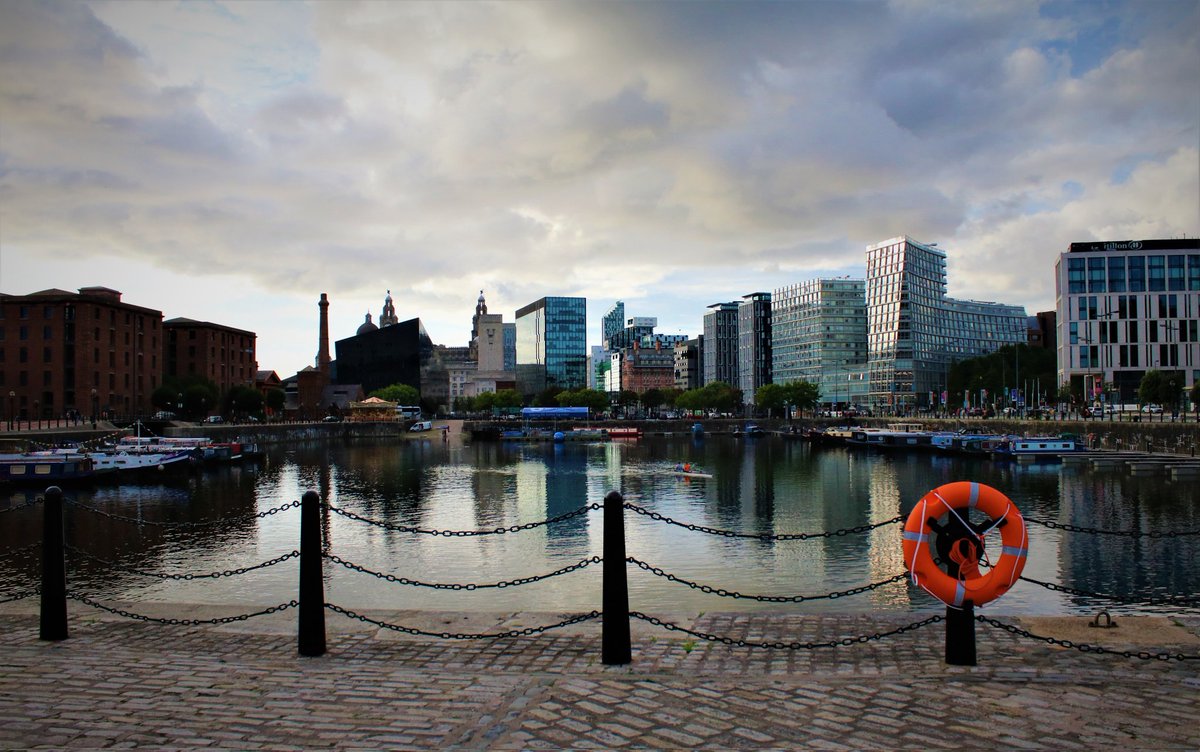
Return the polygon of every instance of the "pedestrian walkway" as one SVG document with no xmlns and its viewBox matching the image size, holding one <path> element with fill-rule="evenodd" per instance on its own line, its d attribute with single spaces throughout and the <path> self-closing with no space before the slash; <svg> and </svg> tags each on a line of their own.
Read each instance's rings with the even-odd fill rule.
<svg viewBox="0 0 1200 752">
<path fill-rule="evenodd" d="M 977 623 L 978 667 L 953 667 L 943 664 L 944 624 L 834 648 L 771 650 L 700 641 L 635 620 L 632 665 L 612 667 L 601 665 L 598 619 L 537 636 L 485 641 L 457 641 L 410 637 L 330 613 L 326 656 L 304 658 L 296 654 L 295 610 L 220 627 L 180 627 L 121 620 L 80 607 L 72 611 L 69 640 L 39 642 L 37 617 L 29 601 L 0 607 L 5 646 L 0 655 L 0 749 L 145 747 L 301 750 L 328 748 L 421 749 L 931 749 L 1200 749 L 1200 661 L 1152 660 L 1082 653 Z M 745 641 L 820 642 L 885 632 L 916 620 L 900 615 L 711 614 L 677 618 L 676 624 Z M 391 612 L 383 619 L 456 633 L 554 623 L 560 614 L 422 614 Z M 1138 644 L 1138 630 L 1097 630 L 1114 648 L 1200 654 L 1195 622 L 1189 632 L 1160 619 L 1162 631 L 1144 631 L 1161 645 Z M 995 617 L 1035 632 L 1036 620 Z"/>
</svg>

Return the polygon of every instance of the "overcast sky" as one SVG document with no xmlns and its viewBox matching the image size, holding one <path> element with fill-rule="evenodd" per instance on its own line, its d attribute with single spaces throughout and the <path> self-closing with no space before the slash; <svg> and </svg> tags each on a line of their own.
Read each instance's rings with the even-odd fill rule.
<svg viewBox="0 0 1200 752">
<path fill-rule="evenodd" d="M 1072 241 L 1196 236 L 1200 227 L 1200 2 L 1077 2 L 518 2 L 59 2 L 4 0 L 0 4 L 0 291 L 11 294 L 99 285 L 121 290 L 126 302 L 257 332 L 259 365 L 289 377 L 316 357 L 319 295 L 329 293 L 332 339 L 351 336 L 369 311 L 376 321 L 388 289 L 401 319 L 420 317 L 436 343 L 466 345 L 476 297 L 483 288 L 491 312 L 505 315 L 547 294 L 587 297 L 590 343 L 598 345 L 600 316 L 619 298 L 630 316 L 657 316 L 662 333 L 698 334 L 707 305 L 824 276 L 863 275 L 866 245 L 904 234 L 947 251 L 951 296 L 1024 305 L 1029 313 L 1054 308 L 1053 263 Z"/>
</svg>

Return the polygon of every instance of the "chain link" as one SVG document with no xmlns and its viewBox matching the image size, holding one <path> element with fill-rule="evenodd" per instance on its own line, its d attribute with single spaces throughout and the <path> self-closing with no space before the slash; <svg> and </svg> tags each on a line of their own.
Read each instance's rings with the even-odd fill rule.
<svg viewBox="0 0 1200 752">
<path fill-rule="evenodd" d="M 432 632 L 376 620 L 344 608 L 334 604 L 326 603 L 325 608 L 350 618 L 391 630 L 412 635 L 457 640 L 480 639 L 500 639 L 536 635 L 555 629 L 598 618 L 602 613 L 594 610 L 585 614 L 579 614 L 554 624 L 536 627 L 530 627 L 498 633 L 475 634 L 471 633 Z"/>
<path fill-rule="evenodd" d="M 1174 530 L 1163 532 L 1143 532 L 1112 530 L 1079 526 L 1065 523 L 1059 523 L 1047 520 L 1040 520 L 1023 515 L 1024 521 L 1050 528 L 1073 532 L 1134 538 L 1168 539 L 1180 537 L 1189 537 L 1200 536 L 1200 529 L 1179 531 Z"/>
<path fill-rule="evenodd" d="M 637 618 L 668 630 L 681 632 L 697 638 L 712 642 L 718 642 L 731 646 L 787 650 L 810 650 L 822 648 L 834 648 L 854 645 L 882 639 L 924 627 L 944 620 L 943 616 L 935 615 L 924 620 L 903 626 L 890 631 L 820 642 L 771 642 L 765 643 L 753 642 L 700 632 L 650 616 L 640 612 L 629 612 L 630 618 Z"/>
<path fill-rule="evenodd" d="M 1101 646 L 1081 643 L 1037 635 L 1010 624 L 1005 624 L 996 620 L 977 614 L 976 620 L 1019 636 L 1088 653 L 1121 655 L 1127 658 L 1137 658 L 1143 660 L 1177 661 L 1194 660 L 1200 660 L 1200 655 L 1186 655 L 1182 653 L 1168 653 L 1164 652 L 1154 653 L 1146 651 L 1115 650 Z"/>
<path fill-rule="evenodd" d="M 1140 599 L 1132 597 L 1106 594 L 1091 592 L 1053 583 L 1044 582 L 1022 575 L 1020 579 L 1040 586 L 1052 591 L 1062 592 L 1074 595 L 1114 601 L 1122 603 L 1151 606 L 1167 605 L 1187 608 L 1192 607 L 1200 607 L 1200 596 L 1178 595 L 1172 595 L 1159 598 Z"/>
<path fill-rule="evenodd" d="M 29 500 L 24 503 L 2 509 L 0 509 L 0 514 L 14 512 L 41 504 L 43 500 L 42 496 L 32 500 Z"/>
<path fill-rule="evenodd" d="M 73 555 L 78 555 L 117 570 L 148 577 L 152 577 L 166 580 L 189 581 L 196 579 L 216 579 L 245 574 L 252 571 L 269 567 L 300 556 L 300 552 L 296 550 L 273 559 L 251 566 L 208 573 L 197 574 L 159 573 L 127 566 L 95 556 L 68 544 L 65 549 Z"/>
<path fill-rule="evenodd" d="M 80 594 L 72 593 L 67 593 L 67 597 L 97 609 L 135 620 L 170 625 L 196 626 L 225 624 L 244 621 L 256 617 L 284 611 L 298 606 L 299 602 L 294 600 L 256 612 L 234 616 L 205 619 L 187 619 L 151 617 L 117 608 L 107 606 Z"/>
<path fill-rule="evenodd" d="M 744 599 L 772 603 L 800 603 L 813 600 L 836 599 L 865 593 L 907 578 L 908 574 L 899 574 L 885 580 L 845 590 L 818 595 L 771 596 L 746 594 L 721 588 L 716 588 L 684 579 L 632 557 L 628 557 L 626 561 L 650 573 L 676 583 L 684 584 L 693 589 L 709 594 L 737 599 Z"/>
<path fill-rule="evenodd" d="M 409 533 L 447 537 L 463 537 L 513 533 L 548 525 L 574 518 L 602 508 L 599 503 L 592 503 L 578 509 L 546 520 L 486 530 L 450 530 L 428 529 L 394 524 L 370 519 L 346 510 L 327 505 L 322 505 L 334 513 L 353 520 L 396 532 Z"/>
<path fill-rule="evenodd" d="M 345 560 L 333 554 L 323 554 L 331 561 L 352 570 L 370 575 L 383 580 L 396 584 L 423 587 L 441 590 L 470 591 L 481 589 L 514 587 L 540 581 L 579 570 L 602 562 L 602 557 L 598 556 L 583 559 L 576 563 L 550 573 L 487 584 L 429 583 L 379 572 Z"/>
<path fill-rule="evenodd" d="M 825 532 L 790 534 L 762 534 L 744 533 L 707 527 L 678 521 L 634 504 L 626 502 L 623 507 L 654 520 L 708 534 L 732 538 L 755 539 L 765 541 L 789 541 L 798 540 L 802 541 L 814 539 L 840 537 L 852 534 L 860 534 L 885 526 L 899 523 L 905 519 L 902 515 L 882 522 Z"/>
<path fill-rule="evenodd" d="M 181 522 L 177 523 L 169 522 L 150 521 L 131 517 L 113 514 L 97 508 L 68 499 L 66 501 L 69 505 L 105 518 L 137 525 L 173 529 L 186 529 L 205 528 L 237 521 L 238 518 L 227 518 L 195 522 Z M 253 519 L 265 518 L 301 506 L 301 502 L 297 500 L 253 515 Z"/>
<path fill-rule="evenodd" d="M 0 604 L 3 604 L 17 601 L 40 594 L 40 588 L 35 588 L 30 590 L 18 593 L 14 595 L 0 598 Z"/>
</svg>

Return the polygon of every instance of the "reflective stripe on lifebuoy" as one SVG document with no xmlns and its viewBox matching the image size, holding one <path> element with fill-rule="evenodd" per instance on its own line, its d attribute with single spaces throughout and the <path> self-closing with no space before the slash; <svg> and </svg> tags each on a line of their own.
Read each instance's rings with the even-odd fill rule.
<svg viewBox="0 0 1200 752">
<path fill-rule="evenodd" d="M 973 605 L 985 604 L 1004 594 L 1019 578 L 1028 554 L 1027 532 L 1020 511 L 1002 492 L 982 484 L 963 481 L 943 485 L 929 492 L 919 501 L 907 519 L 903 536 L 903 554 L 913 582 L 949 606 L 960 608 L 969 599 Z M 982 551 L 982 539 L 993 529 L 999 526 L 1002 546 L 1000 558 L 986 574 L 958 579 L 941 570 L 934 561 L 933 538 L 928 520 L 952 516 L 965 523 L 970 509 L 975 509 L 991 518 L 993 524 L 979 536 L 978 549 Z"/>
</svg>

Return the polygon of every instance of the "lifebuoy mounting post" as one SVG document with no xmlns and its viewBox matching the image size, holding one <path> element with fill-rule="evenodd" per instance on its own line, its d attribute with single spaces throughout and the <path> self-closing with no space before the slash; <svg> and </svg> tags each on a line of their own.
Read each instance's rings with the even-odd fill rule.
<svg viewBox="0 0 1200 752">
<path fill-rule="evenodd" d="M 975 665 L 974 606 L 986 604 L 1004 594 L 1019 578 L 1028 554 L 1027 532 L 1019 510 L 1002 492 L 982 484 L 964 481 L 946 484 L 931 491 L 919 500 L 907 519 L 903 536 L 903 553 L 913 582 L 946 604 L 946 663 L 953 665 Z M 995 528 L 1001 532 L 1000 558 L 992 564 L 986 556 L 985 538 Z M 982 522 L 971 522 L 972 510 L 986 517 Z M 985 573 L 979 569 L 980 562 L 989 567 Z"/>
</svg>

